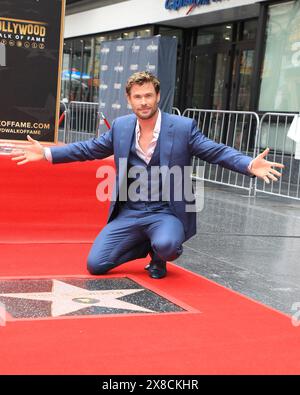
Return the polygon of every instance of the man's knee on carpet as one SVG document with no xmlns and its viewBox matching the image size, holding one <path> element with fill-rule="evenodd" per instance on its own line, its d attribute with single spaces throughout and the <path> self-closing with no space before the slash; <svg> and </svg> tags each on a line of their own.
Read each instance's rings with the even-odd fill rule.
<svg viewBox="0 0 300 395">
<path fill-rule="evenodd" d="M 101 275 L 106 273 L 114 267 L 115 265 L 111 263 L 108 263 L 107 260 L 100 260 L 94 257 L 90 256 L 89 256 L 87 260 L 87 268 L 90 274 L 95 275 Z"/>
<path fill-rule="evenodd" d="M 165 261 L 172 261 L 178 258 L 182 253 L 182 247 L 181 243 L 180 243 L 175 240 L 173 240 L 168 237 L 162 237 L 161 239 L 156 241 L 152 243 L 152 248 L 153 250 L 160 258 L 161 259 Z"/>
</svg>

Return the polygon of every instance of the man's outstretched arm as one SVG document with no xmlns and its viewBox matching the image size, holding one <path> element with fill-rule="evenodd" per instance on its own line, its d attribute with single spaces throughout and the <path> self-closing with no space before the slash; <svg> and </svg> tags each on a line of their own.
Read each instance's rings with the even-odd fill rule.
<svg viewBox="0 0 300 395">
<path fill-rule="evenodd" d="M 189 144 L 191 154 L 200 158 L 201 159 L 210 163 L 218 164 L 228 169 L 250 176 L 255 176 L 262 179 L 268 184 L 270 180 L 277 181 L 276 177 L 280 177 L 281 173 L 273 168 L 275 167 L 280 169 L 285 168 L 283 164 L 268 161 L 264 159 L 268 154 L 269 150 L 268 148 L 254 159 L 231 147 L 214 142 L 203 135 L 197 128 L 196 122 L 193 125 L 191 132 Z"/>
<path fill-rule="evenodd" d="M 30 144 L 9 144 L 12 149 L 12 160 L 17 162 L 18 165 L 23 165 L 30 162 L 35 162 L 43 160 L 49 160 L 53 163 L 65 163 L 77 161 L 82 161 L 98 159 L 102 159 L 113 154 L 113 149 L 112 132 L 111 130 L 96 139 L 96 138 L 81 142 L 73 143 L 57 147 L 47 148 L 43 147 L 40 143 L 29 136 L 27 138 Z"/>
</svg>

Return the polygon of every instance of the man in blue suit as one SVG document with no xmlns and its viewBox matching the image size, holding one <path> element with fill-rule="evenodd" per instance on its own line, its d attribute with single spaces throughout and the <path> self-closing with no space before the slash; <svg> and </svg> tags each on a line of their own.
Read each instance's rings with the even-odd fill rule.
<svg viewBox="0 0 300 395">
<path fill-rule="evenodd" d="M 185 169 L 190 167 L 192 157 L 196 156 L 211 163 L 219 164 L 224 167 L 242 174 L 260 177 L 269 183 L 269 179 L 276 181 L 282 174 L 273 168 L 283 165 L 265 160 L 268 150 L 253 159 L 234 149 L 206 138 L 197 128 L 196 122 L 191 119 L 161 112 L 158 107 L 160 96 L 160 84 L 156 77 L 147 72 L 141 72 L 131 75 L 126 86 L 127 99 L 133 110 L 133 114 L 117 118 L 109 131 L 99 137 L 87 141 L 74 143 L 59 147 L 45 148 L 38 142 L 29 137 L 30 145 L 23 145 L 23 154 L 16 154 L 13 158 L 20 165 L 31 161 L 48 160 L 55 164 L 68 162 L 101 159 L 114 155 L 116 171 L 115 199 L 111 202 L 108 223 L 96 238 L 88 257 L 88 269 L 91 274 L 102 274 L 127 261 L 143 257 L 150 253 L 151 261 L 147 267 L 150 277 L 157 279 L 165 277 L 167 273 L 166 262 L 174 260 L 182 253 L 182 243 L 196 233 L 196 212 L 187 208 L 190 203 L 183 192 L 181 199 L 176 199 L 176 193 L 183 190 L 187 185 L 191 187 L 191 180 Z M 175 169 L 180 171 L 172 179 L 163 169 Z M 168 197 L 163 191 L 168 183 Z M 154 200 L 151 192 L 156 191 Z"/>
</svg>

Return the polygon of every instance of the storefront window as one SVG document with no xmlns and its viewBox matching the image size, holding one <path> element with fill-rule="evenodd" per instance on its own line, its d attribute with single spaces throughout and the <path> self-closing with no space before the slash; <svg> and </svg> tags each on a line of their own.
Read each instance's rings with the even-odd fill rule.
<svg viewBox="0 0 300 395">
<path fill-rule="evenodd" d="M 249 48 L 238 51 L 235 57 L 234 62 L 232 84 L 232 91 L 236 90 L 236 93 L 231 95 L 231 108 L 234 108 L 239 111 L 249 111 L 250 106 L 251 92 L 251 86 L 253 75 L 254 54 L 254 50 Z M 238 84 L 235 82 L 238 81 Z"/>
<path fill-rule="evenodd" d="M 149 28 L 147 29 L 138 30 L 136 33 L 136 36 L 139 37 L 150 37 L 153 33 L 152 34 L 152 29 Z"/>
<path fill-rule="evenodd" d="M 250 21 L 245 21 L 243 24 L 242 37 L 241 39 L 246 41 L 249 40 L 255 40 L 257 31 L 257 20 L 248 20 Z"/>
<path fill-rule="evenodd" d="M 259 108 L 260 111 L 275 111 L 292 112 L 299 111 L 300 105 L 300 1 L 291 1 L 287 3 L 274 5 L 269 7 L 269 11 L 266 35 L 266 49 L 262 75 Z"/>
<path fill-rule="evenodd" d="M 87 101 L 89 100 L 91 73 L 92 72 L 91 65 L 91 39 L 76 39 L 65 43 L 62 77 L 62 98 L 66 98 L 71 101 Z"/>
<path fill-rule="evenodd" d="M 232 24 L 225 24 L 227 25 L 215 26 L 207 27 L 203 27 L 198 30 L 197 37 L 196 45 L 206 45 L 216 43 L 220 43 L 225 42 L 232 41 Z"/>
<path fill-rule="evenodd" d="M 66 98 L 69 98 L 70 90 L 70 78 L 71 72 L 72 52 L 72 42 L 68 41 L 64 43 L 63 61 L 62 68 L 61 93 L 61 97 L 62 99 Z"/>
<path fill-rule="evenodd" d="M 81 78 L 82 82 L 85 84 L 86 88 L 84 92 L 82 92 L 81 99 L 81 101 L 90 101 L 91 99 L 92 92 L 93 88 L 93 72 L 94 44 L 94 39 L 92 38 L 88 38 L 84 40 L 83 47 L 83 54 Z"/>
<path fill-rule="evenodd" d="M 135 37 L 135 31 L 130 31 L 132 32 L 124 32 L 123 34 L 123 38 L 126 39 L 131 39 Z"/>
</svg>

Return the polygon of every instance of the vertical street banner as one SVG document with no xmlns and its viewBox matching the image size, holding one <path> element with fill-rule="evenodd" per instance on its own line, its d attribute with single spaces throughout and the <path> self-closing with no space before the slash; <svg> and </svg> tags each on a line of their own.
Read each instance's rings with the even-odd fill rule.
<svg viewBox="0 0 300 395">
<path fill-rule="evenodd" d="M 127 103 L 125 92 L 126 83 L 128 78 L 134 73 L 140 71 L 147 71 L 157 76 L 161 83 L 161 98 L 159 106 L 162 111 L 171 112 L 173 104 L 175 88 L 176 78 L 177 41 L 176 37 L 172 37 L 154 36 L 155 37 L 129 39 L 106 41 L 102 42 L 100 52 L 100 63 L 101 61 L 100 71 L 99 108 L 110 124 L 116 117 L 128 114 L 132 112 L 131 108 Z M 99 130 L 100 133 L 107 131 L 107 127 L 101 119 Z"/>
<path fill-rule="evenodd" d="M 28 135 L 41 142 L 57 142 L 60 99 L 61 64 L 63 47 L 63 25 L 65 9 L 65 0 L 7 0 L 1 1 L 0 14 L 0 140 L 26 140 Z"/>
</svg>

